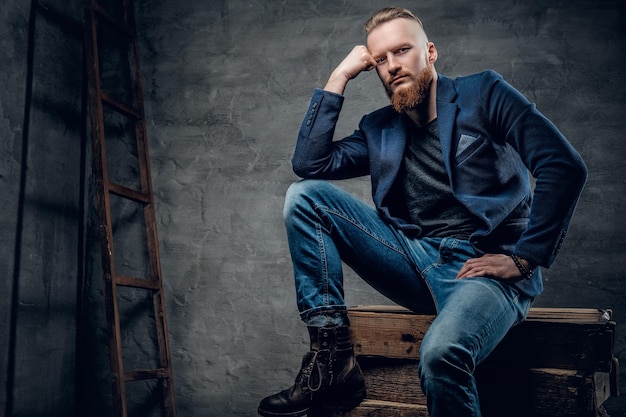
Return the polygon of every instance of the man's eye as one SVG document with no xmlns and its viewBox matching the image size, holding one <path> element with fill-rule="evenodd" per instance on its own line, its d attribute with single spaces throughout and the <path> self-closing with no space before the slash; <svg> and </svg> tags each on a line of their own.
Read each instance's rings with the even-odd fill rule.
<svg viewBox="0 0 626 417">
<path fill-rule="evenodd" d="M 376 62 L 379 64 L 383 63 L 387 60 L 386 59 L 385 57 L 381 57 L 381 58 L 376 59 Z"/>
</svg>

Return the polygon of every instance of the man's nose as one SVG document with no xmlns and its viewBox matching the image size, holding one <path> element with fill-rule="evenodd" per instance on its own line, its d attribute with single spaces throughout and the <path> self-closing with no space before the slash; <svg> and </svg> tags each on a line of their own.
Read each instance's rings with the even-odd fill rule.
<svg viewBox="0 0 626 417">
<path fill-rule="evenodd" d="M 390 74 L 394 74 L 398 72 L 401 67 L 401 66 L 398 60 L 394 56 L 390 54 L 387 59 L 387 63 L 388 71 Z"/>
</svg>

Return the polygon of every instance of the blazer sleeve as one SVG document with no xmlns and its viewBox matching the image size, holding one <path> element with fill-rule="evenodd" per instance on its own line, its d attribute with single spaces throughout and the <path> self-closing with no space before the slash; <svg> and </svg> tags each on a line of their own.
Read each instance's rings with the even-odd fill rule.
<svg viewBox="0 0 626 417">
<path fill-rule="evenodd" d="M 326 179 L 330 180 L 350 178 L 369 174 L 369 163 L 367 146 L 364 134 L 360 129 L 355 131 L 352 135 L 337 141 L 333 141 L 336 125 L 343 103 L 344 97 L 321 89 L 315 89 L 306 115 L 300 128 L 292 161 L 292 167 L 297 176 L 304 178 Z"/>
<path fill-rule="evenodd" d="M 498 75 L 494 73 L 488 91 L 489 96 L 485 101 L 493 125 L 505 139 L 518 153 L 522 161 L 536 180 L 527 228 L 518 241 L 514 253 L 538 265 L 549 267 L 554 261 L 564 239 L 587 176 L 587 168 L 580 155 L 557 128 L 524 97 Z"/>
</svg>

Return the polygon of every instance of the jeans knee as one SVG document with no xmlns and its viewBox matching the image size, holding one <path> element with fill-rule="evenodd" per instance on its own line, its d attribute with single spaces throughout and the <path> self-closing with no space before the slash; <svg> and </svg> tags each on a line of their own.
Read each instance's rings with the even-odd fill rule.
<svg viewBox="0 0 626 417">
<path fill-rule="evenodd" d="M 299 206 L 306 202 L 310 203 L 314 203 L 317 199 L 316 195 L 323 195 L 324 191 L 320 191 L 329 183 L 327 181 L 321 180 L 304 179 L 291 184 L 286 192 L 283 210 L 283 218 L 287 223 Z"/>
<path fill-rule="evenodd" d="M 446 375 L 459 374 L 457 373 L 469 374 L 473 373 L 474 367 L 474 361 L 471 354 L 468 349 L 458 344 L 452 343 L 438 343 L 436 344 L 423 344 L 420 351 L 419 373 L 422 380 L 426 380 L 433 377 L 440 377 Z"/>
<path fill-rule="evenodd" d="M 296 208 L 301 201 L 306 189 L 305 181 L 297 181 L 299 182 L 292 183 L 287 190 L 283 209 L 283 217 L 285 221 L 288 221 L 292 216 Z"/>
</svg>

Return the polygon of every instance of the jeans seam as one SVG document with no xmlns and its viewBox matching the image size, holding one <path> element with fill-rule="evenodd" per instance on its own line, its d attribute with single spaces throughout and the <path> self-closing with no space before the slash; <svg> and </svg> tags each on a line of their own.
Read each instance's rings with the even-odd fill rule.
<svg viewBox="0 0 626 417">
<path fill-rule="evenodd" d="M 428 289 L 429 292 L 435 308 L 436 313 L 440 312 L 439 311 L 439 304 L 434 292 L 429 282 L 425 277 L 426 273 L 425 269 L 424 273 L 420 272 L 419 271 L 421 278 Z M 429 268 L 426 269 L 430 269 L 430 266 Z"/>
<path fill-rule="evenodd" d="M 329 283 L 328 274 L 328 266 L 325 247 L 324 244 L 320 222 L 315 224 L 318 241 L 318 246 L 320 251 L 322 267 L 322 278 L 324 286 L 324 293 L 323 295 L 325 304 L 328 305 L 329 301 L 329 294 L 328 281 Z"/>
<path fill-rule="evenodd" d="M 325 206 L 320 205 L 315 206 L 316 211 L 318 209 L 322 210 L 328 214 L 330 214 L 340 218 L 350 223 L 378 242 L 382 244 L 388 248 L 400 254 L 408 259 L 407 254 L 400 248 L 383 239 L 365 227 L 360 223 L 349 217 L 345 216 L 342 212 L 333 210 Z"/>
</svg>

